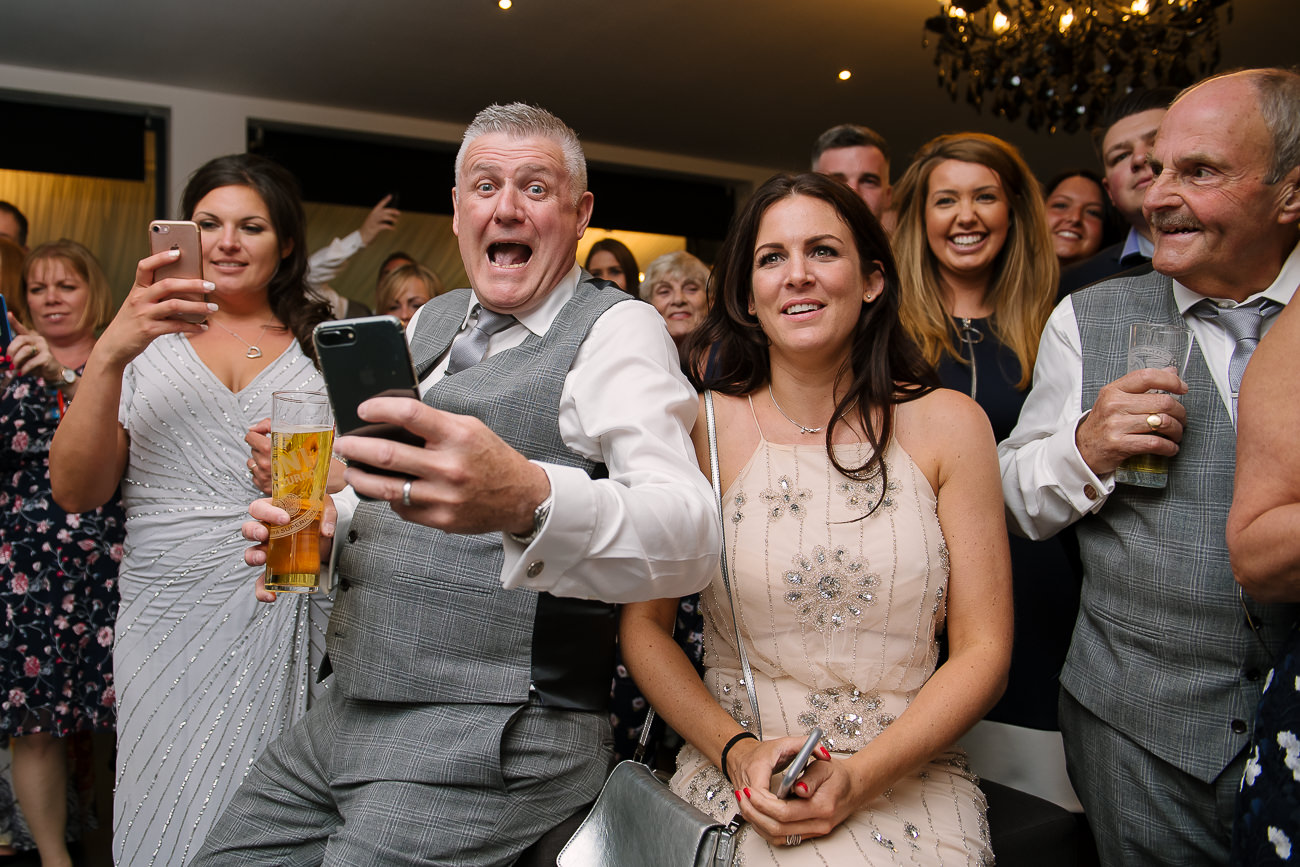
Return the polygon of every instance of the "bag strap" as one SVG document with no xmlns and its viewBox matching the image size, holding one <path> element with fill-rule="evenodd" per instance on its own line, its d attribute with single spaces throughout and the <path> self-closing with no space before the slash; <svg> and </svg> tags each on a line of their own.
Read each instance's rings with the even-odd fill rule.
<svg viewBox="0 0 1300 867">
<path fill-rule="evenodd" d="M 736 641 L 743 673 L 743 679 L 753 712 L 755 733 L 761 741 L 762 737 L 761 722 L 755 688 L 753 684 L 750 666 L 741 636 L 734 598 L 731 588 L 725 542 L 724 538 L 720 560 L 721 572 L 731 610 Z M 725 516 L 723 511 L 715 415 L 712 391 L 706 391 L 704 396 L 710 452 L 710 471 L 716 508 L 725 528 Z M 650 731 L 656 715 L 654 709 L 649 707 L 633 757 L 634 761 L 643 763 L 650 736 Z M 671 635 L 676 635 L 676 621 Z"/>
<path fill-rule="evenodd" d="M 732 616 L 738 653 L 742 668 L 743 679 L 753 712 L 754 732 L 762 741 L 761 717 L 751 670 L 740 629 L 733 590 L 731 585 L 724 533 L 724 541 L 720 562 L 721 572 Z M 710 453 L 710 471 L 716 507 L 725 529 L 725 515 L 723 510 L 715 411 L 712 391 L 706 391 L 704 396 Z"/>
</svg>

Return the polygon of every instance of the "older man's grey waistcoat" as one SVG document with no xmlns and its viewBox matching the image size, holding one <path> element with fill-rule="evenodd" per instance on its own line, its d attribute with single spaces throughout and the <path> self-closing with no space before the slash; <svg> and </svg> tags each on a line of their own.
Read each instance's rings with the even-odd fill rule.
<svg viewBox="0 0 1300 867">
<path fill-rule="evenodd" d="M 1168 487 L 1158 490 L 1118 484 L 1100 511 L 1076 523 L 1084 570 L 1081 607 L 1061 683 L 1089 710 L 1157 756 L 1205 782 L 1213 781 L 1249 742 L 1250 725 L 1271 655 L 1247 624 L 1230 567 L 1225 536 L 1235 465 L 1235 430 L 1198 345 L 1194 345 L 1184 378 L 1190 390 L 1183 398 L 1187 421 L 1178 456 L 1171 459 Z M 1082 407 L 1091 407 L 1102 387 L 1125 374 L 1130 326 L 1141 321 L 1183 326 L 1168 277 L 1155 273 L 1108 281 L 1072 295 L 1082 343 L 1083 365 Z M 1295 607 L 1248 604 L 1269 648 L 1279 647 Z"/>
<path fill-rule="evenodd" d="M 501 534 L 454 535 L 401 520 L 385 502 L 362 502 L 355 515 L 338 565 L 338 590 L 326 641 L 338 688 L 348 697 L 391 702 L 519 704 L 530 700 L 530 687 L 545 705 L 598 711 L 607 705 L 614 629 L 614 605 L 560 598 L 526 589 L 503 589 L 500 580 L 503 558 Z M 543 336 L 530 334 L 521 345 L 501 352 L 432 386 L 422 400 L 438 409 L 479 418 L 503 440 L 530 459 L 596 472 L 598 465 L 566 448 L 558 431 L 561 391 L 578 349 L 598 317 L 627 294 L 598 288 L 586 279 Z M 411 340 L 412 359 L 418 370 L 445 353 L 465 317 L 468 290 L 456 290 L 426 304 Z"/>
</svg>

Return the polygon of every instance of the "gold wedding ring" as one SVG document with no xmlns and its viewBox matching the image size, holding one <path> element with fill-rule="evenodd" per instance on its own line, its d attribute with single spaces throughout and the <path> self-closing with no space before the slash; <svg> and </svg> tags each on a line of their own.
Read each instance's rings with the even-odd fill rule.
<svg viewBox="0 0 1300 867">
<path fill-rule="evenodd" d="M 1148 425 L 1153 432 L 1158 430 L 1162 423 L 1162 417 L 1158 414 L 1151 414 L 1146 417 L 1146 421 Z"/>
</svg>

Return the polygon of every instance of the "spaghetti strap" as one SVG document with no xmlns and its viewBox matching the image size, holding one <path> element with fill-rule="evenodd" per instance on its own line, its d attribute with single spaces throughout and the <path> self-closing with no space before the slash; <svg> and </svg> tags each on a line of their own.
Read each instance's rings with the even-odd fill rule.
<svg viewBox="0 0 1300 867">
<path fill-rule="evenodd" d="M 760 424 L 757 418 L 756 412 L 753 405 L 752 398 L 752 394 L 747 395 L 747 399 L 753 420 L 761 442 L 766 446 L 767 442 Z"/>
</svg>

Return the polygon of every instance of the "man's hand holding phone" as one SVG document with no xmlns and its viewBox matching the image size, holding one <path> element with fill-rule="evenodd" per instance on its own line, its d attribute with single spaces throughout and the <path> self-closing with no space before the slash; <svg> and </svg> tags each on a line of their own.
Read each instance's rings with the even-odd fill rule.
<svg viewBox="0 0 1300 867">
<path fill-rule="evenodd" d="M 550 493 L 550 483 L 545 471 L 503 441 L 477 418 L 440 411 L 413 398 L 377 397 L 358 405 L 358 416 L 369 424 L 392 424 L 424 439 L 423 447 L 375 437 L 342 435 L 335 442 L 335 452 L 349 462 L 344 478 L 361 496 L 388 501 L 404 519 L 453 533 L 509 532 L 522 535 L 532 532 L 534 511 Z M 367 464 L 380 472 L 367 472 L 353 463 Z"/>
</svg>

